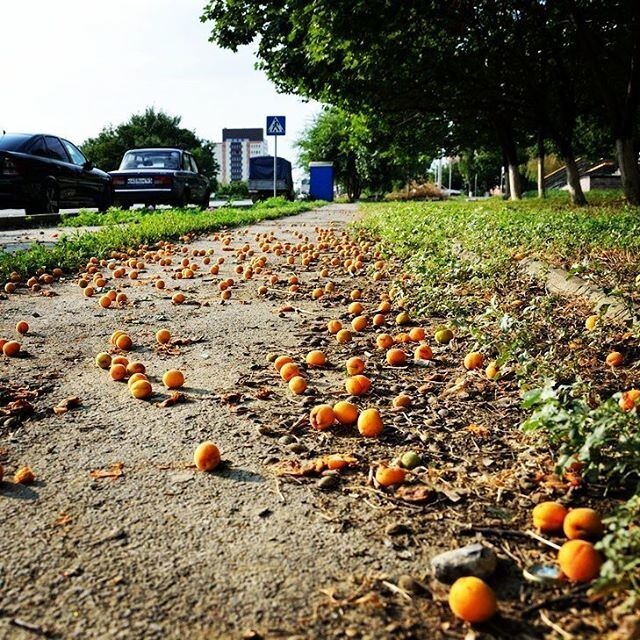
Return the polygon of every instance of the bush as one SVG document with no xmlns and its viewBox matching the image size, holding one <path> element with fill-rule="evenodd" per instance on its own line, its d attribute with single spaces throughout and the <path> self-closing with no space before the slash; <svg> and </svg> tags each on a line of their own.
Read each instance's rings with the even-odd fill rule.
<svg viewBox="0 0 640 640">
<path fill-rule="evenodd" d="M 228 184 L 220 186 L 220 187 L 216 193 L 216 197 L 234 199 L 245 199 L 249 197 L 248 182 L 236 181 Z"/>
<path fill-rule="evenodd" d="M 387 194 L 384 199 L 388 201 L 432 200 L 441 200 L 445 199 L 445 195 L 442 190 L 438 188 L 435 184 L 430 182 L 424 183 L 418 183 L 414 181 L 407 185 L 406 189 L 395 191 Z"/>
</svg>

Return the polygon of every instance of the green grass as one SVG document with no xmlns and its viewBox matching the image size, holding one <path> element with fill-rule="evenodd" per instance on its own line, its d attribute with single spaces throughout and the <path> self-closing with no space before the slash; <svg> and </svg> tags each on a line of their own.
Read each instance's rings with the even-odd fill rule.
<svg viewBox="0 0 640 640">
<path fill-rule="evenodd" d="M 32 274 L 40 269 L 49 270 L 59 267 L 66 271 L 73 271 L 79 268 L 92 256 L 103 258 L 113 251 L 135 248 L 141 245 L 151 245 L 161 240 L 175 240 L 188 233 L 203 234 L 223 228 L 235 227 L 297 214 L 324 205 L 320 202 L 288 203 L 267 201 L 248 209 L 224 208 L 206 212 L 195 209 L 174 209 L 155 212 L 111 210 L 106 214 L 83 213 L 85 224 L 91 225 L 95 214 L 103 224 L 103 228 L 91 233 L 79 231 L 75 233 L 62 236 L 53 247 L 45 247 L 36 243 L 28 249 L 12 254 L 0 251 L 0 277 L 6 279 L 13 270 L 24 276 Z"/>
<path fill-rule="evenodd" d="M 446 289 L 457 282 L 480 286 L 489 284 L 502 274 L 507 277 L 514 264 L 513 255 L 518 252 L 543 259 L 553 265 L 565 267 L 575 273 L 589 278 L 607 290 L 622 293 L 635 300 L 635 278 L 640 270 L 640 209 L 625 205 L 617 193 L 595 192 L 590 194 L 592 204 L 584 208 L 573 207 L 561 196 L 542 201 L 532 199 L 515 202 L 494 199 L 471 202 L 464 201 L 372 204 L 362 205 L 365 212 L 364 227 L 382 240 L 388 249 L 406 261 L 409 269 L 419 274 L 432 290 L 445 293 L 440 305 L 432 306 L 432 310 L 444 311 L 455 304 L 446 294 Z"/>
</svg>

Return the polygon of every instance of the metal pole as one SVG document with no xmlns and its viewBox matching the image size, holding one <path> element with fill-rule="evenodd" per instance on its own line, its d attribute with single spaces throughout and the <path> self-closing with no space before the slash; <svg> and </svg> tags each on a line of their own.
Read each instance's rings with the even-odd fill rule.
<svg viewBox="0 0 640 640">
<path fill-rule="evenodd" d="M 275 198 L 277 194 L 276 176 L 277 172 L 277 141 L 278 137 L 277 134 L 274 138 L 275 151 L 274 152 L 274 159 L 273 182 L 273 197 Z"/>
<path fill-rule="evenodd" d="M 449 162 L 449 170 L 448 187 L 449 191 L 451 191 L 452 183 L 452 160 L 450 157 Z"/>
<path fill-rule="evenodd" d="M 474 196 L 477 196 L 477 179 L 478 177 L 476 172 L 474 182 Z"/>
</svg>

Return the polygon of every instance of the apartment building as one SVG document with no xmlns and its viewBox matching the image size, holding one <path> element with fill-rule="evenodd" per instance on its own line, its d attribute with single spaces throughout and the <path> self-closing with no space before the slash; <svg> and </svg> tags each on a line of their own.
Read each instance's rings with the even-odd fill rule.
<svg viewBox="0 0 640 640">
<path fill-rule="evenodd" d="M 228 184 L 235 181 L 246 181 L 249 177 L 249 158 L 257 156 L 268 155 L 268 145 L 264 135 L 264 130 L 260 128 L 250 128 L 230 129 L 224 128 L 222 132 L 222 142 L 216 143 L 215 149 L 217 162 L 220 168 L 217 177 L 219 184 Z"/>
</svg>

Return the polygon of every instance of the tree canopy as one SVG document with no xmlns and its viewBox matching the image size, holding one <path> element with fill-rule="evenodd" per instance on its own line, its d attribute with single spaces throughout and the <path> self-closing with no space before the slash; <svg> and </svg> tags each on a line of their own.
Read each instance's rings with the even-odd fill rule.
<svg viewBox="0 0 640 640">
<path fill-rule="evenodd" d="M 628 200 L 640 204 L 640 173 L 637 162 L 640 89 L 640 4 L 634 0 L 491 0 L 424 1 L 352 0 L 281 0 L 267 3 L 256 0 L 210 0 L 201 18 L 212 23 L 211 40 L 233 50 L 256 41 L 258 64 L 279 89 L 342 107 L 352 113 L 369 112 L 403 119 L 417 114 L 439 146 L 451 152 L 488 146 L 499 149 L 508 168 L 511 193 L 516 198 L 520 192 L 518 165 L 522 159 L 522 149 L 537 139 L 550 139 L 567 165 L 569 188 L 576 203 L 584 202 L 575 163 L 577 121 L 602 122 L 616 151 Z"/>
<path fill-rule="evenodd" d="M 218 167 L 215 159 L 213 143 L 197 137 L 193 131 L 180 127 L 181 117 L 169 115 L 161 110 L 157 111 L 149 106 L 143 113 L 132 115 L 128 121 L 115 127 L 106 126 L 97 137 L 86 140 L 82 146 L 82 151 L 96 165 L 106 170 L 117 169 L 124 154 L 128 149 L 140 147 L 169 146 L 183 148 L 193 153 L 202 172 L 211 177 L 215 177 Z"/>
</svg>

